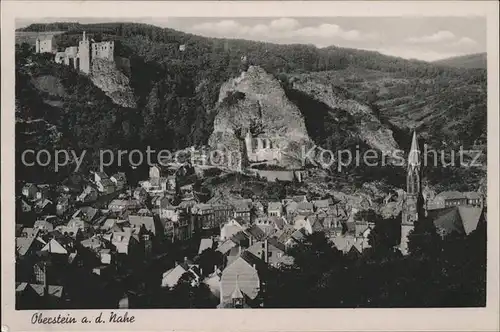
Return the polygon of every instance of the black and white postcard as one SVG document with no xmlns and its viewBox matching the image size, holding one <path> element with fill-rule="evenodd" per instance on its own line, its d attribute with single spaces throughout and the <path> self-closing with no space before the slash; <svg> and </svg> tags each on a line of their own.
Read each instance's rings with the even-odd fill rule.
<svg viewBox="0 0 500 332">
<path fill-rule="evenodd" d="M 8 1 L 2 4 L 2 303 L 2 331 L 153 330 L 193 331 L 426 330 L 498 330 L 498 2 L 184 2 L 42 2 Z"/>
</svg>

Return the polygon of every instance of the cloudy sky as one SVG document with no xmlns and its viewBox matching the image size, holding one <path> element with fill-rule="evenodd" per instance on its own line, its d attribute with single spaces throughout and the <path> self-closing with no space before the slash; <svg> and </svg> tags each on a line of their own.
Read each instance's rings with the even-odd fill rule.
<svg viewBox="0 0 500 332">
<path fill-rule="evenodd" d="M 378 51 L 385 54 L 428 61 L 432 61 L 448 57 L 482 52 L 486 52 L 486 19 L 479 17 L 364 17 L 297 18 L 284 17 L 280 18 L 168 18 L 98 19 L 99 22 L 120 21 L 130 21 L 153 24 L 158 26 L 171 28 L 204 36 L 215 37 L 237 38 L 282 43 L 300 43 L 313 44 L 319 47 L 334 45 L 342 47 L 358 48 Z M 59 19 L 36 20 L 38 22 L 63 21 L 77 21 L 81 23 L 95 23 L 95 19 Z M 20 21 L 18 27 L 34 22 Z"/>
</svg>

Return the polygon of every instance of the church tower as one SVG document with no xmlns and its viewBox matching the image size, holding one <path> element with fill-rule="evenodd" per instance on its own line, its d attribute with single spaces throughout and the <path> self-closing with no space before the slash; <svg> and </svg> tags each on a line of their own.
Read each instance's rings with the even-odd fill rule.
<svg viewBox="0 0 500 332">
<path fill-rule="evenodd" d="M 418 220 L 419 214 L 419 208 L 418 206 L 420 202 L 421 192 L 421 173 L 420 152 L 418 144 L 416 132 L 414 130 L 410 151 L 408 157 L 408 163 L 406 185 L 406 193 L 404 198 L 402 212 L 400 252 L 404 255 L 408 254 L 408 236 L 414 227 L 414 223 Z"/>
</svg>

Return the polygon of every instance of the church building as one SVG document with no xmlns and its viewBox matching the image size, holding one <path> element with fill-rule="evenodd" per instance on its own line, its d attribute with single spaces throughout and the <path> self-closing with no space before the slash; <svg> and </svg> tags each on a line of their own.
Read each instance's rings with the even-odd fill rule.
<svg viewBox="0 0 500 332">
<path fill-rule="evenodd" d="M 414 130 L 410 151 L 408 157 L 407 175 L 406 186 L 406 191 L 403 203 L 402 213 L 401 234 L 400 250 L 403 255 L 408 254 L 408 236 L 414 227 L 414 223 L 418 221 L 419 215 L 419 204 L 423 204 L 423 198 L 421 190 L 421 158 L 416 133 Z"/>
</svg>

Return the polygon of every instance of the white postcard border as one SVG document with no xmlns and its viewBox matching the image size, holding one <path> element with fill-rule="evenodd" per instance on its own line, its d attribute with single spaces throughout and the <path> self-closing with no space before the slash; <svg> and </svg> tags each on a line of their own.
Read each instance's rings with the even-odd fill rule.
<svg viewBox="0 0 500 332">
<path fill-rule="evenodd" d="M 3 1 L 1 5 L 2 32 L 1 88 L 2 96 L 1 129 L 2 159 L 1 167 L 2 243 L 2 325 L 10 331 L 32 331 L 43 330 L 62 331 L 75 330 L 108 331 L 114 330 L 154 331 L 158 330 L 187 331 L 285 331 L 381 330 L 446 330 L 465 331 L 496 330 L 498 326 L 499 229 L 498 225 L 499 209 L 498 199 L 499 161 L 498 42 L 498 1 L 469 1 L 396 2 L 392 1 L 344 2 L 289 2 L 281 1 L 273 2 L 251 1 L 235 2 L 205 1 L 200 2 L 64 1 L 43 1 L 23 2 Z M 136 317 L 133 324 L 113 324 L 31 325 L 31 316 L 37 311 L 15 311 L 14 264 L 14 177 L 14 23 L 16 18 L 67 17 L 223 17 L 290 17 L 313 16 L 318 17 L 339 16 L 467 16 L 471 15 L 486 16 L 488 37 L 488 234 L 487 308 L 435 309 L 277 309 L 251 310 L 183 309 L 127 310 Z M 84 316 L 96 317 L 102 310 L 59 311 L 80 318 Z"/>
</svg>

